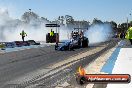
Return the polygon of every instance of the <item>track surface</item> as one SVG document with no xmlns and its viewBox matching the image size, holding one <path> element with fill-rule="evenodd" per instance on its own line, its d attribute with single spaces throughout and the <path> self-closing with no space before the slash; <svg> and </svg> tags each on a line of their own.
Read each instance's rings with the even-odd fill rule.
<svg viewBox="0 0 132 88">
<path fill-rule="evenodd" d="M 82 49 L 77 49 L 73 51 L 56 51 L 54 50 L 54 46 L 48 46 L 41 48 L 32 49 L 15 52 L 12 52 L 4 54 L 0 54 L 0 88 L 50 88 L 54 87 L 53 88 L 59 84 L 60 84 L 66 81 L 70 82 L 74 85 L 74 84 L 75 83 L 70 81 L 72 80 L 74 81 L 74 73 L 75 73 L 78 66 L 82 65 L 84 66 L 93 61 L 103 53 L 107 50 L 113 47 L 117 44 L 117 41 L 113 40 L 111 40 L 111 41 L 103 43 L 97 46 L 92 46 L 88 48 Z M 86 57 L 85 58 L 87 59 L 81 59 L 81 61 L 77 62 L 77 63 L 62 70 L 57 71 L 57 69 L 46 68 L 53 65 L 54 64 L 67 59 L 68 57 L 76 55 L 82 52 L 90 51 L 98 47 L 104 47 L 101 45 L 106 45 L 106 47 L 102 50 L 99 52 Z M 29 74 L 30 78 L 28 79 L 29 78 L 22 79 L 24 75 L 26 75 Z M 51 71 L 56 71 L 55 73 L 51 74 L 52 75 L 46 75 L 49 74 L 47 73 Z M 41 71 L 41 69 L 43 69 L 41 73 L 44 73 L 42 74 L 37 74 L 38 70 Z M 36 72 L 36 74 L 31 76 L 30 73 L 31 74 L 33 73 Z M 57 67 L 59 68 L 61 68 L 62 67 Z M 35 76 L 38 75 L 40 76 Z"/>
</svg>

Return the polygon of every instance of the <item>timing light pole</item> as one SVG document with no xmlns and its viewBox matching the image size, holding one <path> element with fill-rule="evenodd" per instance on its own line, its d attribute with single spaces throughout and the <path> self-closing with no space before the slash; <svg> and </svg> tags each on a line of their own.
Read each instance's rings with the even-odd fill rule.
<svg viewBox="0 0 132 88">
<path fill-rule="evenodd" d="M 131 12 L 127 17 L 127 30 L 129 26 L 128 23 L 129 19 L 128 21 L 128 16 L 131 16 Z"/>
</svg>

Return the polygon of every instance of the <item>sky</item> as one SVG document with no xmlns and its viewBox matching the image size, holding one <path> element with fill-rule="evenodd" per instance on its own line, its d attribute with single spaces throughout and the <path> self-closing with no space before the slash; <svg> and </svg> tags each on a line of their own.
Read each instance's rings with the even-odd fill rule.
<svg viewBox="0 0 132 88">
<path fill-rule="evenodd" d="M 9 12 L 10 16 L 14 18 L 19 18 L 19 20 L 25 11 L 28 11 L 28 9 L 32 9 L 32 11 L 36 13 L 41 17 L 45 17 L 49 19 L 50 20 L 55 20 L 58 16 L 63 15 L 70 15 L 74 17 L 76 21 L 77 20 L 86 20 L 91 22 L 94 18 L 97 18 L 103 21 L 112 21 L 112 20 L 118 23 L 126 22 L 126 18 L 128 17 L 130 22 L 131 19 L 132 21 L 132 16 L 128 15 L 131 13 L 132 13 L 132 0 L 0 0 L 0 8 L 5 8 L 9 10 Z"/>
</svg>

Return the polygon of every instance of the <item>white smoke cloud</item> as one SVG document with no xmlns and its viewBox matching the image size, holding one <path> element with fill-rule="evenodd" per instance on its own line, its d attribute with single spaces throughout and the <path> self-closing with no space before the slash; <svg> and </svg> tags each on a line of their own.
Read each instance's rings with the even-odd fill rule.
<svg viewBox="0 0 132 88">
<path fill-rule="evenodd" d="M 89 42 L 90 44 L 94 44 L 104 42 L 108 40 L 112 37 L 112 29 L 110 25 L 108 24 L 94 24 L 96 25 L 92 25 L 89 29 L 90 30 L 86 31 L 85 35 L 86 35 L 87 38 L 88 36 Z"/>
<path fill-rule="evenodd" d="M 61 24 L 60 30 L 59 34 L 60 32 L 60 40 L 69 40 L 70 38 L 71 33 L 73 29 L 74 28 L 69 28 L 65 26 L 62 26 Z"/>
<path fill-rule="evenodd" d="M 31 39 L 39 41 L 45 41 L 46 37 L 46 33 L 50 32 L 48 31 L 46 27 L 45 29 L 45 23 L 47 23 L 43 21 L 39 21 L 33 22 L 33 21 L 29 23 L 26 23 L 18 19 L 14 19 L 10 17 L 7 9 L 0 9 L 0 42 L 11 41 L 21 40 L 20 32 L 23 30 L 27 33 L 28 37 L 27 35 L 26 40 L 33 40 Z"/>
<path fill-rule="evenodd" d="M 20 41 L 22 40 L 20 35 L 20 31 L 21 33 L 23 29 L 27 34 L 29 36 L 25 37 L 25 40 L 30 40 L 41 41 L 45 41 L 46 39 L 46 34 L 51 31 L 50 30 L 51 28 L 47 28 L 46 29 L 45 24 L 48 23 L 47 21 L 43 20 L 40 18 L 39 19 L 30 21 L 30 23 L 26 23 L 23 21 L 19 19 L 14 19 L 11 17 L 10 17 L 7 9 L 0 9 L 0 42 L 3 41 L 3 42 L 8 41 L 15 41 L 20 40 Z M 91 44 L 94 43 L 98 43 L 103 42 L 109 39 L 110 35 L 108 34 L 112 33 L 112 29 L 110 25 L 106 24 L 103 24 L 99 25 L 95 25 L 91 26 L 87 32 L 85 33 L 86 37 L 88 37 Z M 66 40 L 70 39 L 70 34 L 73 29 L 73 27 L 70 28 L 63 25 L 61 25 L 61 27 L 59 29 L 60 40 Z M 55 32 L 56 30 L 56 28 L 52 28 Z"/>
<path fill-rule="evenodd" d="M 28 36 L 24 38 L 26 39 L 24 40 L 29 40 L 44 41 L 46 40 L 46 34 L 50 32 L 51 29 L 53 29 L 56 33 L 56 28 L 47 28 L 45 26 L 46 23 L 50 23 L 46 21 L 41 19 L 42 18 L 36 19 L 38 20 L 33 20 L 31 19 L 29 23 L 27 23 L 23 21 L 18 19 L 14 19 L 10 17 L 7 9 L 0 9 L 0 42 L 11 41 L 20 41 L 22 40 L 20 35 L 20 31 L 21 33 L 23 29 L 26 32 Z M 60 40 L 65 40 L 69 39 L 70 34 L 70 30 L 66 27 L 63 25 L 61 25 L 61 27 L 59 29 Z"/>
</svg>

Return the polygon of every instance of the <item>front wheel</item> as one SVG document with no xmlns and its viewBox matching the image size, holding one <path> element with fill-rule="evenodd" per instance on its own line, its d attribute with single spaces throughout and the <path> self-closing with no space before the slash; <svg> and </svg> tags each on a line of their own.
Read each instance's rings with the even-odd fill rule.
<svg viewBox="0 0 132 88">
<path fill-rule="evenodd" d="M 58 50 L 58 46 L 59 47 L 57 43 L 55 46 L 55 50 Z"/>
</svg>

